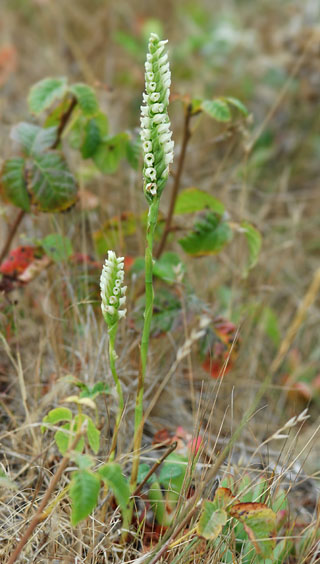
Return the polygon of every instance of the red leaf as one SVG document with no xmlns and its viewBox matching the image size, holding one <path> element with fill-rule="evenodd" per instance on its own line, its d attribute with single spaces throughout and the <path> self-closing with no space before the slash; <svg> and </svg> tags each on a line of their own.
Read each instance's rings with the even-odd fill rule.
<svg viewBox="0 0 320 564">
<path fill-rule="evenodd" d="M 0 268 L 0 272 L 5 275 L 13 278 L 17 278 L 17 276 L 22 274 L 31 263 L 37 258 L 39 258 L 40 253 L 38 248 L 33 246 L 20 246 L 10 252 L 7 259 L 1 264 Z"/>
</svg>

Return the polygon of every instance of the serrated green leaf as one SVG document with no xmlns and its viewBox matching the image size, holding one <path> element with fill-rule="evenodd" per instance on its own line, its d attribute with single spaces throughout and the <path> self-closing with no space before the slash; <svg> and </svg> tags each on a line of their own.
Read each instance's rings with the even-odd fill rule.
<svg viewBox="0 0 320 564">
<path fill-rule="evenodd" d="M 19 146 L 21 151 L 27 156 L 43 152 L 51 148 L 55 141 L 57 136 L 57 128 L 55 127 L 42 128 L 33 124 L 22 122 L 16 125 L 12 128 L 10 136 Z"/>
<path fill-rule="evenodd" d="M 239 503 L 232 506 L 230 510 L 230 515 L 238 520 L 242 523 L 247 534 L 257 553 L 261 555 L 264 559 L 270 557 L 275 546 L 276 541 L 273 536 L 276 526 L 276 514 L 268 507 L 264 504 L 260 503 Z"/>
<path fill-rule="evenodd" d="M 230 242 L 233 236 L 233 233 L 228 223 L 223 221 L 221 217 L 211 212 L 207 214 L 205 218 L 195 224 L 191 233 L 179 241 L 179 243 L 186 252 L 194 256 L 199 256 L 218 253 Z"/>
<path fill-rule="evenodd" d="M 32 200 L 42 212 L 54 212 L 66 210 L 75 203 L 77 194 L 77 187 L 73 176 L 64 160 L 58 152 L 52 151 L 43 154 L 38 154 L 32 158 L 32 167 L 29 177 L 29 190 L 32 195 Z"/>
<path fill-rule="evenodd" d="M 94 116 L 99 111 L 99 107 L 95 92 L 92 88 L 85 84 L 81 83 L 77 83 L 69 87 L 69 91 L 75 96 L 80 107 L 84 115 L 88 117 Z"/>
<path fill-rule="evenodd" d="M 3 198 L 18 207 L 27 212 L 30 210 L 30 195 L 28 194 L 25 176 L 25 160 L 21 157 L 15 157 L 4 161 L 1 173 L 1 180 L 0 191 Z"/>
<path fill-rule="evenodd" d="M 205 500 L 202 509 L 200 517 L 197 528 L 197 534 L 203 538 L 208 540 L 212 540 L 216 539 L 221 532 L 223 527 L 226 523 L 227 519 L 227 512 L 223 509 L 216 509 L 214 503 L 208 500 Z"/>
<path fill-rule="evenodd" d="M 123 512 L 126 511 L 130 496 L 130 489 L 129 484 L 127 478 L 123 475 L 122 470 L 120 465 L 116 463 L 110 462 L 99 468 L 98 472 L 101 478 L 112 490 L 114 494 L 118 504 Z"/>
<path fill-rule="evenodd" d="M 94 463 L 93 457 L 85 454 L 77 453 L 71 458 L 75 461 L 80 470 L 86 470 L 92 467 Z"/>
<path fill-rule="evenodd" d="M 81 153 L 83 158 L 89 158 L 93 156 L 97 149 L 102 139 L 98 125 L 95 118 L 91 118 L 86 124 L 84 128 L 84 139 L 81 148 Z"/>
<path fill-rule="evenodd" d="M 135 171 L 136 170 L 138 169 L 142 153 L 142 149 L 141 140 L 140 136 L 138 136 L 134 139 L 130 139 L 127 141 L 126 148 L 126 156 L 129 163 Z"/>
<path fill-rule="evenodd" d="M 206 209 L 210 209 L 218 214 L 222 215 L 225 211 L 225 207 L 222 202 L 215 198 L 210 194 L 204 191 L 200 190 L 196 188 L 191 187 L 181 191 L 178 196 L 175 207 L 174 212 L 175 214 L 179 214 L 194 213 Z"/>
<path fill-rule="evenodd" d="M 55 234 L 50 234 L 40 241 L 41 245 L 45 252 L 50 258 L 56 262 L 67 261 L 72 254 L 73 254 L 73 250 L 71 242 L 69 238 L 63 236 L 58 233 L 53 233 Z"/>
<path fill-rule="evenodd" d="M 213 100 L 204 100 L 201 106 L 202 110 L 215 120 L 221 122 L 227 122 L 231 120 L 231 113 L 227 103 L 221 99 L 215 99 Z"/>
<path fill-rule="evenodd" d="M 62 425 L 60 429 L 55 433 L 54 438 L 58 448 L 61 454 L 64 456 L 75 437 L 75 431 L 70 432 L 70 423 L 65 423 L 67 424 Z M 74 450 L 77 452 L 82 452 L 84 447 L 85 442 L 83 437 L 81 437 L 78 442 L 76 447 Z"/>
<path fill-rule="evenodd" d="M 168 283 L 173 283 L 177 280 L 177 275 L 174 268 L 181 264 L 182 272 L 185 270 L 185 266 L 182 262 L 180 258 L 176 253 L 170 252 L 165 252 L 160 258 L 160 259 L 155 262 L 153 272 L 154 275 Z"/>
<path fill-rule="evenodd" d="M 58 407 L 49 411 L 47 415 L 43 418 L 43 423 L 47 423 L 53 425 L 54 425 L 62 421 L 71 421 L 73 416 L 71 410 L 67 408 L 63 407 Z"/>
<path fill-rule="evenodd" d="M 238 109 L 244 116 L 248 116 L 249 113 L 246 107 L 241 101 L 236 98 L 232 97 L 225 97 L 224 100 L 225 100 L 231 105 Z"/>
<path fill-rule="evenodd" d="M 127 134 L 121 133 L 117 135 L 109 138 L 101 143 L 93 156 L 93 160 L 97 167 L 102 173 L 107 174 L 113 174 L 117 170 L 121 160 L 125 153 L 126 145 L 128 137 Z"/>
<path fill-rule="evenodd" d="M 48 78 L 44 79 L 32 86 L 29 93 L 28 98 L 28 102 L 30 111 L 35 114 L 39 114 L 50 106 L 55 100 L 63 98 L 66 92 L 67 87 L 67 83 L 66 78 L 62 77 L 60 78 Z"/>
<path fill-rule="evenodd" d="M 262 238 L 260 232 L 249 223 L 245 221 L 241 222 L 241 228 L 246 238 L 248 244 L 249 254 L 249 259 L 247 267 L 248 270 L 252 269 L 257 263 L 262 243 Z"/>
<path fill-rule="evenodd" d="M 71 516 L 71 523 L 74 527 L 82 520 L 86 518 L 94 509 L 98 502 L 98 497 L 100 489 L 100 478 L 95 474 L 87 470 L 80 470 L 73 473 L 70 488 L 70 494 L 72 511 Z"/>
<path fill-rule="evenodd" d="M 159 481 L 161 485 L 168 489 L 174 489 L 179 492 L 180 492 L 187 468 L 188 462 L 187 458 L 181 455 L 172 452 L 167 458 L 163 464 L 160 471 L 159 477 Z"/>
<path fill-rule="evenodd" d="M 87 417 L 87 435 L 89 444 L 94 453 L 97 454 L 99 450 L 100 446 L 100 431 L 98 430 L 90 417 Z"/>
</svg>

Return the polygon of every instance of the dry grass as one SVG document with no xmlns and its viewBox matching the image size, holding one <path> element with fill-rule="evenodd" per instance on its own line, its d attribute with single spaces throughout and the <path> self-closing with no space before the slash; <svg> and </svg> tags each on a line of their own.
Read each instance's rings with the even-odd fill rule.
<svg viewBox="0 0 320 564">
<path fill-rule="evenodd" d="M 263 246 L 258 265 L 246 279 L 242 274 L 247 254 L 243 242 L 238 239 L 220 256 L 197 259 L 183 258 L 187 264 L 189 285 L 176 285 L 182 302 L 182 315 L 171 332 L 152 342 L 146 393 L 147 417 L 142 460 L 155 461 L 159 454 L 151 446 L 154 433 L 164 427 L 174 434 L 178 425 L 204 437 L 204 452 L 197 466 L 199 485 L 205 475 L 205 494 L 213 488 L 215 463 L 249 406 L 253 406 L 262 383 L 269 379 L 255 411 L 219 467 L 219 478 L 231 476 L 235 484 L 248 472 L 253 484 L 261 476 L 267 476 L 273 493 L 280 485 L 287 490 L 291 509 L 292 537 L 298 537 L 308 526 L 313 535 L 301 552 L 285 562 L 316 563 L 319 556 L 317 549 L 319 461 L 319 388 L 308 402 L 284 381 L 292 358 L 297 360 L 291 375 L 294 380 L 310 368 L 319 372 L 319 236 L 318 171 L 319 149 L 319 29 L 313 25 L 320 10 L 316 1 L 263 2 L 215 3 L 226 21 L 224 32 L 232 46 L 215 57 L 215 41 L 187 55 L 180 49 L 188 36 L 209 32 L 202 17 L 193 17 L 197 8 L 178 3 L 88 1 L 12 0 L 3 3 L 3 44 L 14 45 L 17 65 L 0 92 L 3 157 L 9 156 L 8 132 L 13 123 L 29 119 L 25 101 L 29 86 L 47 75 L 67 75 L 71 81 L 81 80 L 97 87 L 101 104 L 109 116 L 112 133 L 138 125 L 138 111 L 143 83 L 143 65 L 116 42 L 115 32 L 126 30 L 138 35 L 143 18 L 154 17 L 164 22 L 164 36 L 169 37 L 172 51 L 174 92 L 193 96 L 230 94 L 244 100 L 254 117 L 254 125 L 232 127 L 227 133 L 207 122 L 195 123 L 182 180 L 183 187 L 196 186 L 221 198 L 234 222 L 244 218 L 254 223 L 263 235 Z M 2 467 L 12 482 L 12 487 L 0 490 L 0 559 L 5 563 L 42 499 L 60 460 L 51 436 L 39 433 L 43 416 L 74 391 L 65 378 L 71 374 L 88 384 L 107 379 L 111 383 L 107 357 L 107 337 L 98 306 L 89 292 L 89 271 L 62 263 L 50 268 L 32 283 L 3 298 L 0 319 L 4 332 L 0 365 L 0 404 L 3 415 L 0 430 Z M 70 481 L 71 462 L 52 497 L 49 517 L 41 522 L 24 550 L 20 562 L 55 563 L 144 562 L 139 536 L 125 548 L 119 545 L 120 512 L 109 509 L 105 521 L 101 521 L 102 507 L 74 530 L 70 524 L 70 509 L 67 497 L 60 494 Z M 72 238 L 75 251 L 94 254 L 92 234 L 109 218 L 129 210 L 137 213 L 146 209 L 140 189 L 140 175 L 123 166 L 115 176 L 99 176 L 84 186 L 99 198 L 99 207 L 89 213 L 78 206 L 66 215 L 26 217 L 15 241 L 18 245 L 56 230 Z M 178 352 L 198 325 L 197 304 L 190 304 L 190 285 L 210 318 L 222 315 L 238 322 L 236 358 L 232 370 L 216 381 L 202 370 L 196 348 L 180 360 Z M 133 409 L 139 358 L 139 334 L 131 325 L 122 326 L 117 347 L 119 372 L 127 402 L 119 439 L 118 459 L 128 471 L 132 460 Z M 216 547 L 180 540 L 160 562 L 219 562 Z M 103 441 L 96 463 L 104 463 L 116 410 L 116 395 L 97 400 Z M 277 316 L 280 338 L 276 345 L 267 337 L 263 312 L 270 306 Z M 176 101 L 171 110 L 177 156 L 181 148 L 182 113 Z M 142 225 L 127 247 L 114 250 L 137 256 L 142 254 L 144 237 Z M 292 422 L 288 438 L 276 438 L 288 420 L 308 407 L 309 420 Z M 2 239 L 15 212 L 10 207 L 2 207 Z M 272 140 L 257 153 L 252 152 L 252 143 L 263 133 Z M 139 280 L 129 288 L 129 320 L 136 307 L 134 299 Z M 200 3 L 215 25 L 212 1 Z M 75 170 L 83 165 L 70 153 Z M 163 195 L 162 206 L 164 214 L 170 201 Z M 172 249 L 182 252 L 177 244 L 169 243 Z M 79 284 L 86 288 L 79 299 Z"/>
</svg>

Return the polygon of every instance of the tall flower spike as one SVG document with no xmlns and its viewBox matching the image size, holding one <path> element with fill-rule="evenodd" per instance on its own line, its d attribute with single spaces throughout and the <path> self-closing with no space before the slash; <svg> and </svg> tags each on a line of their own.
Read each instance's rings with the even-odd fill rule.
<svg viewBox="0 0 320 564">
<path fill-rule="evenodd" d="M 117 258 L 115 253 L 109 249 L 108 253 L 108 257 L 105 261 L 100 278 L 101 300 L 101 307 L 104 318 L 109 328 L 117 323 L 120 319 L 125 317 L 127 309 L 120 309 L 126 304 L 126 297 L 125 295 L 127 287 L 123 286 L 124 274 L 124 258 L 122 257 Z"/>
<path fill-rule="evenodd" d="M 156 34 L 151 33 L 148 48 L 147 60 L 145 64 L 145 92 L 143 96 L 144 104 L 141 108 L 141 136 L 144 155 L 144 166 L 143 170 L 144 180 L 144 192 L 147 200 L 150 204 L 155 197 L 160 197 L 168 177 L 170 164 L 173 160 L 173 151 L 174 143 L 171 139 L 170 122 L 167 110 L 169 99 L 171 79 L 168 58 L 165 48 L 166 41 L 160 41 Z"/>
</svg>

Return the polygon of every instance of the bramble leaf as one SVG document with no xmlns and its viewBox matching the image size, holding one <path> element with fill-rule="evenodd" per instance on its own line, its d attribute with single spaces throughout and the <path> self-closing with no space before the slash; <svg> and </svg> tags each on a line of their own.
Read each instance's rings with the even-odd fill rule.
<svg viewBox="0 0 320 564">
<path fill-rule="evenodd" d="M 89 444 L 94 453 L 97 454 L 99 450 L 100 446 L 100 432 L 95 425 L 90 417 L 87 417 L 87 435 Z"/>
<path fill-rule="evenodd" d="M 227 122 L 231 120 L 231 113 L 227 103 L 223 100 L 218 98 L 213 100 L 204 100 L 201 105 L 202 110 L 215 120 L 221 122 Z"/>
<path fill-rule="evenodd" d="M 176 214 L 194 213 L 200 211 L 204 209 L 209 209 L 221 215 L 224 213 L 225 209 L 224 205 L 210 194 L 202 190 L 192 187 L 190 187 L 181 191 L 178 196 L 175 207 L 174 212 Z"/>
<path fill-rule="evenodd" d="M 30 197 L 27 190 L 25 175 L 25 160 L 21 157 L 14 157 L 4 161 L 1 173 L 1 180 L 0 191 L 3 198 L 26 212 L 30 210 Z"/>
<path fill-rule="evenodd" d="M 95 92 L 91 87 L 83 83 L 78 83 L 69 87 L 69 91 L 74 95 L 82 111 L 85 116 L 90 117 L 94 116 L 99 111 L 99 107 Z"/>
<path fill-rule="evenodd" d="M 83 158 L 89 158 L 93 156 L 97 149 L 102 139 L 100 132 L 100 130 L 98 126 L 95 118 L 91 118 L 86 124 L 84 128 L 84 139 L 81 148 L 81 153 Z"/>
<path fill-rule="evenodd" d="M 179 240 L 179 243 L 186 252 L 194 256 L 199 256 L 217 253 L 222 250 L 225 245 L 230 242 L 233 236 L 233 233 L 228 223 L 224 221 L 219 215 L 209 212 L 206 216 L 195 224 L 191 233 L 190 233 L 184 238 Z"/>
<path fill-rule="evenodd" d="M 33 124 L 25 122 L 20 122 L 11 129 L 10 137 L 18 144 L 21 151 L 27 156 L 31 156 L 35 154 L 43 152 L 49 149 L 55 142 L 57 135 L 57 128 L 53 127 L 43 128 Z"/>
<path fill-rule="evenodd" d="M 35 114 L 38 114 L 45 110 L 57 99 L 61 99 L 65 95 L 67 88 L 67 83 L 66 78 L 63 77 L 59 78 L 47 78 L 40 81 L 31 87 L 28 97 L 28 102 L 30 111 Z"/>
<path fill-rule="evenodd" d="M 111 174 L 115 172 L 118 168 L 120 161 L 125 153 L 126 145 L 128 137 L 127 133 L 121 133 L 117 135 L 109 138 L 101 143 L 93 156 L 93 160 L 97 167 L 102 173 L 107 174 Z"/>
<path fill-rule="evenodd" d="M 271 554 L 275 546 L 276 542 L 273 536 L 276 525 L 276 513 L 266 505 L 262 503 L 239 503 L 232 506 L 230 510 L 230 515 L 238 520 L 242 523 L 250 541 L 251 541 L 257 553 L 260 554 L 264 558 L 268 558 Z"/>
<path fill-rule="evenodd" d="M 41 242 L 41 245 L 45 252 L 52 260 L 56 262 L 67 261 L 72 254 L 73 254 L 73 250 L 71 242 L 69 238 L 63 236 L 57 233 L 47 235 Z"/>
<path fill-rule="evenodd" d="M 223 99 L 229 103 L 229 104 L 233 106 L 241 112 L 244 116 L 248 116 L 249 114 L 248 110 L 244 104 L 239 100 L 237 98 L 231 97 L 226 97 Z"/>
<path fill-rule="evenodd" d="M 71 520 L 72 525 L 75 526 L 89 515 L 97 505 L 100 486 L 100 480 L 98 476 L 92 472 L 86 469 L 73 472 L 70 489 L 71 507 L 72 507 Z"/>
<path fill-rule="evenodd" d="M 54 425 L 62 421 L 71 421 L 72 419 L 72 413 L 70 409 L 63 407 L 58 407 L 49 411 L 47 415 L 43 418 L 43 423 L 47 423 L 53 425 Z M 46 429 L 46 427 L 45 427 L 41 429 Z"/>
<path fill-rule="evenodd" d="M 241 230 L 244 234 L 246 238 L 248 246 L 249 252 L 249 259 L 247 267 L 247 271 L 248 270 L 252 269 L 257 263 L 262 243 L 262 238 L 260 232 L 249 223 L 244 220 L 241 224 Z"/>
<path fill-rule="evenodd" d="M 214 503 L 208 500 L 204 501 L 197 528 L 197 534 L 203 538 L 208 540 L 212 540 L 216 539 L 221 532 L 223 527 L 226 523 L 227 519 L 227 512 L 223 509 L 217 509 Z"/>
<path fill-rule="evenodd" d="M 50 152 L 35 155 L 32 162 L 32 167 L 29 180 L 29 189 L 32 194 L 32 200 L 42 212 L 54 212 L 66 210 L 75 203 L 77 194 L 77 188 L 74 177 L 69 170 L 65 161 L 58 152 L 50 151 Z"/>
<path fill-rule="evenodd" d="M 109 462 L 103 466 L 98 469 L 98 473 L 103 481 L 107 483 L 112 490 L 119 505 L 123 513 L 126 511 L 130 496 L 130 489 L 128 481 L 122 473 L 121 467 L 118 463 Z"/>
</svg>

